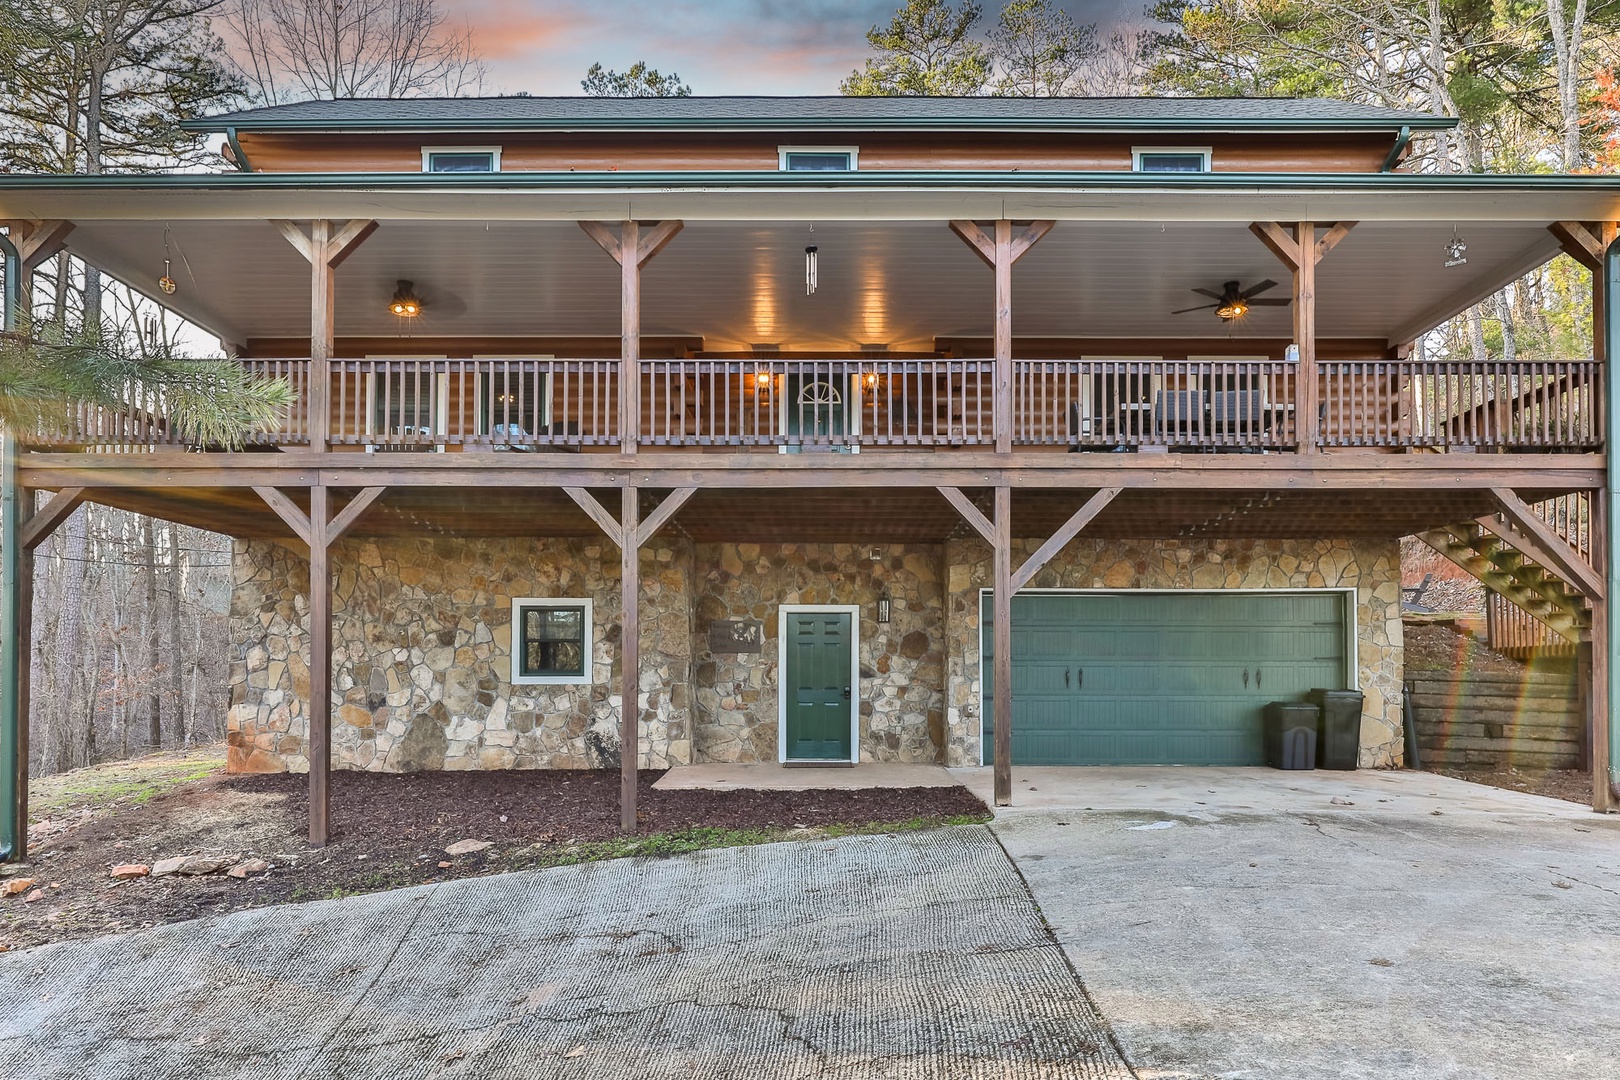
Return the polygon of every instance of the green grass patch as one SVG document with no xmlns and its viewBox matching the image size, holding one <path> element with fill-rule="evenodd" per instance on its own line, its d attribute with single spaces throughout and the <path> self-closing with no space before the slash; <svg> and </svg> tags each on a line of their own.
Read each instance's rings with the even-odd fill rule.
<svg viewBox="0 0 1620 1080">
<path fill-rule="evenodd" d="M 187 751 L 156 754 L 141 758 L 102 764 L 33 779 L 30 783 L 30 820 L 35 821 L 71 810 L 101 810 L 116 806 L 139 805 L 178 786 L 224 772 L 223 747 L 206 747 Z"/>
</svg>

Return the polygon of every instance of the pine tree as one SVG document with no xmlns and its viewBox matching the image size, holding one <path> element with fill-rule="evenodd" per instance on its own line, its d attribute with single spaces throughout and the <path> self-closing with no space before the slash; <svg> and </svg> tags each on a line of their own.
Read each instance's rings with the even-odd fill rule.
<svg viewBox="0 0 1620 1080">
<path fill-rule="evenodd" d="M 878 55 L 865 61 L 864 70 L 854 72 L 840 84 L 841 93 L 851 96 L 970 96 L 984 93 L 992 75 L 992 57 L 988 48 L 970 36 L 983 11 L 975 0 L 965 0 L 954 9 L 946 0 L 907 0 L 887 27 L 875 26 L 865 36 Z"/>
</svg>

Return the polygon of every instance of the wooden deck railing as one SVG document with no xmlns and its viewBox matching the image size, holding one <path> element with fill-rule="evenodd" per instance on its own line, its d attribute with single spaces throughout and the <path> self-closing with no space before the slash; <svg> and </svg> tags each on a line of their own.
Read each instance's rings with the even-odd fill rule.
<svg viewBox="0 0 1620 1080">
<path fill-rule="evenodd" d="M 331 393 L 331 443 L 391 450 L 431 450 L 447 446 L 515 450 L 616 444 L 618 440 L 618 360 L 597 359 L 410 359 L 334 360 Z"/>
<path fill-rule="evenodd" d="M 1279 449 L 1296 444 L 1294 408 L 1298 364 L 1277 361 L 1015 360 L 1012 385 L 1015 445 L 1066 445 L 1078 449 L 1125 449 L 1146 447 Z"/>
<path fill-rule="evenodd" d="M 1597 449 L 1603 442 L 1601 366 L 1590 360 L 1532 361 L 1328 361 L 1322 363 L 1322 444 L 1328 446 L 1466 448 L 1524 451 Z"/>
<path fill-rule="evenodd" d="M 777 446 L 832 449 L 860 446 L 968 446 L 992 444 L 992 361 L 982 360 L 928 359 L 859 359 L 816 360 L 794 359 L 730 360 L 642 360 L 642 442 L 654 445 L 721 446 Z"/>
<path fill-rule="evenodd" d="M 750 359 L 653 359 L 640 361 L 641 411 L 637 441 L 650 447 L 931 448 L 994 446 L 994 363 L 988 359 L 770 358 Z M 619 445 L 620 365 L 617 359 L 492 359 L 370 358 L 333 360 L 328 395 L 330 445 L 392 450 L 578 448 Z M 1279 360 L 1014 360 L 1011 387 L 1012 441 L 1015 446 L 1105 450 L 1154 449 L 1280 451 L 1298 448 L 1298 365 Z M 1590 360 L 1501 362 L 1382 360 L 1321 362 L 1317 424 L 1322 447 L 1538 452 L 1599 450 L 1603 441 L 1602 369 Z M 133 395 L 122 408 L 82 407 L 26 438 L 33 443 L 115 452 L 184 445 L 159 402 Z M 288 380 L 300 400 L 275 430 L 248 436 L 253 445 L 308 445 L 309 359 L 242 360 L 253 373 Z"/>
</svg>

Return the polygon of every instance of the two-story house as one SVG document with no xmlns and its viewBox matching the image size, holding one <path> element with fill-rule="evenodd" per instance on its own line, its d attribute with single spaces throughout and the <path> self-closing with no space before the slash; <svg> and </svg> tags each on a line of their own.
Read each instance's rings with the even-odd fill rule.
<svg viewBox="0 0 1620 1080">
<path fill-rule="evenodd" d="M 215 529 L 236 537 L 230 768 L 310 771 L 313 841 L 324 842 L 329 767 L 381 770 L 622 767 L 626 827 L 634 827 L 634 770 L 713 761 L 994 763 L 998 802 L 1010 799 L 1010 764 L 1258 764 L 1262 706 L 1319 687 L 1362 690 L 1361 765 L 1390 768 L 1403 760 L 1399 537 L 1419 533 L 1583 648 L 1600 805 L 1612 797 L 1605 589 L 1609 528 L 1604 260 L 1620 217 L 1620 179 L 1589 176 L 1432 175 L 1399 171 L 1412 138 L 1449 120 L 1317 100 L 792 98 L 512 99 L 311 102 L 227 114 L 191 126 L 224 135 L 227 166 L 211 175 L 0 177 L 12 282 L 61 245 L 217 335 L 240 363 L 295 384 L 300 405 L 243 453 L 181 443 L 156 401 L 79 412 L 71 429 L 17 433 L 16 484 L 56 494 L 17 528 L 19 558 L 83 499 Z M 1516 362 L 1421 358 L 1414 341 L 1563 251 L 1599 280 L 1594 356 Z M 1569 506 L 1599 541 L 1571 543 Z"/>
</svg>

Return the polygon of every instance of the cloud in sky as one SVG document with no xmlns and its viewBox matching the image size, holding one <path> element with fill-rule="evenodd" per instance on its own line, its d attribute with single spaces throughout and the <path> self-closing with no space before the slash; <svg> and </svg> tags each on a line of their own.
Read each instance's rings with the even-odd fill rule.
<svg viewBox="0 0 1620 1080">
<path fill-rule="evenodd" d="M 835 94 L 840 80 L 857 68 L 868 53 L 864 35 L 872 25 L 887 22 L 899 5 L 897 0 L 488 0 L 456 0 L 445 8 L 467 20 L 488 63 L 494 91 L 548 95 L 580 93 L 580 80 L 594 61 L 621 71 L 640 59 L 666 74 L 675 71 L 699 94 Z M 1064 5 L 1079 22 L 1096 22 L 1105 27 L 1140 19 L 1143 0 L 1065 0 Z M 981 29 L 993 19 L 996 3 L 990 0 Z"/>
</svg>

